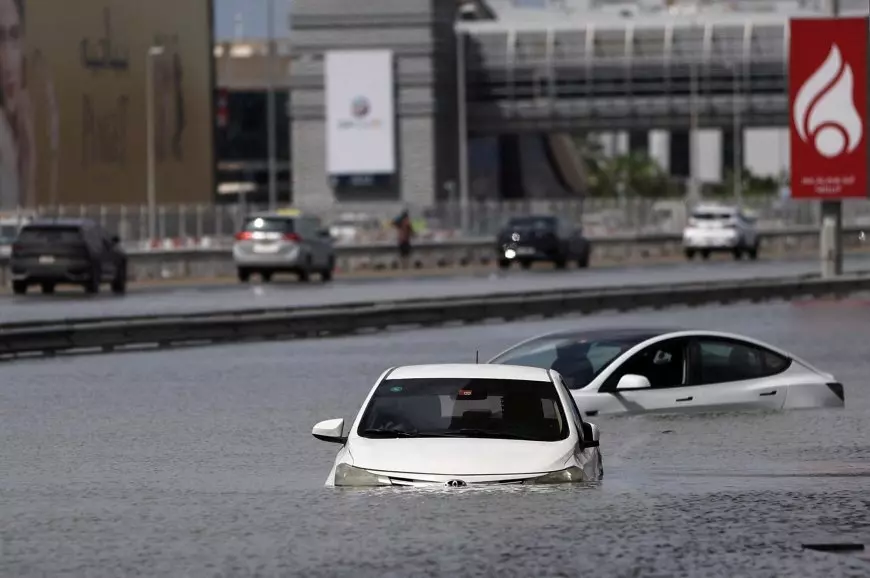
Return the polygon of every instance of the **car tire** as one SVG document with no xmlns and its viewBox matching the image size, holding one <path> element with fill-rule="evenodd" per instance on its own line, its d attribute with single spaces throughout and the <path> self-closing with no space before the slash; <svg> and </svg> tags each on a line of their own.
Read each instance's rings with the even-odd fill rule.
<svg viewBox="0 0 870 578">
<path fill-rule="evenodd" d="M 41 290 L 43 294 L 53 294 L 55 290 L 55 283 L 51 282 L 43 282 L 45 283 L 41 283 Z"/>
<path fill-rule="evenodd" d="M 261 278 L 264 283 L 268 283 L 272 281 L 273 276 L 273 272 L 271 271 L 262 271 L 261 270 L 260 275 Z"/>
<path fill-rule="evenodd" d="M 119 268 L 114 279 L 112 281 L 111 285 L 111 289 L 114 294 L 120 295 L 126 293 L 127 279 L 127 272 L 126 265 Z"/>
<path fill-rule="evenodd" d="M 245 283 L 249 281 L 251 273 L 248 269 L 238 268 L 237 274 L 239 281 Z"/>
<path fill-rule="evenodd" d="M 590 257 L 588 253 L 585 253 L 579 260 L 578 258 L 577 264 L 579 268 L 587 268 L 589 267 L 589 263 Z"/>
<path fill-rule="evenodd" d="M 732 253 L 735 260 L 740 260 L 742 257 L 743 249 L 739 247 L 737 247 L 733 249 Z"/>
<path fill-rule="evenodd" d="M 310 257 L 306 261 L 304 266 L 298 270 L 297 275 L 299 282 L 308 282 L 310 279 L 310 274 L 311 266 Z"/>
<path fill-rule="evenodd" d="M 522 268 L 526 270 L 530 269 L 532 265 L 531 261 L 521 261 L 520 263 Z"/>
<path fill-rule="evenodd" d="M 27 283 L 24 281 L 13 281 L 12 284 L 13 293 L 17 295 L 22 295 L 26 294 L 28 287 Z"/>
<path fill-rule="evenodd" d="M 691 249 L 685 249 L 684 253 L 687 260 L 691 260 L 694 258 L 695 254 L 695 250 Z"/>
<path fill-rule="evenodd" d="M 504 270 L 509 269 L 511 265 L 511 261 L 507 259 L 500 259 L 498 262 L 498 268 Z"/>
<path fill-rule="evenodd" d="M 332 281 L 335 267 L 334 257 L 330 257 L 327 268 L 322 271 L 320 275 L 323 282 L 328 282 Z"/>
<path fill-rule="evenodd" d="M 98 294 L 100 290 L 101 280 L 101 271 L 99 267 L 94 267 L 92 271 L 91 276 L 85 283 L 84 287 L 86 292 L 89 294 Z"/>
<path fill-rule="evenodd" d="M 702 249 L 701 254 L 702 259 L 706 260 L 709 259 L 711 252 L 708 250 L 703 250 Z"/>
<path fill-rule="evenodd" d="M 748 255 L 751 260 L 757 260 L 758 257 L 759 245 L 757 242 L 752 248 L 748 250 Z"/>
<path fill-rule="evenodd" d="M 567 267 L 567 260 L 561 257 L 554 260 L 554 267 L 559 270 L 564 269 Z"/>
</svg>

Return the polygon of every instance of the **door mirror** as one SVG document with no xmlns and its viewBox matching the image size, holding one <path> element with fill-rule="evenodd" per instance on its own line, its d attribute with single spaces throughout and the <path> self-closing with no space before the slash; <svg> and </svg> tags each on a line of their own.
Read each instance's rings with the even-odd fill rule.
<svg viewBox="0 0 870 578">
<path fill-rule="evenodd" d="M 597 425 L 587 422 L 582 423 L 583 445 L 584 449 L 592 447 L 599 447 L 600 430 Z"/>
<path fill-rule="evenodd" d="M 640 375 L 632 374 L 627 374 L 622 376 L 617 385 L 617 390 L 627 390 L 651 388 L 651 384 L 648 378 Z"/>
<path fill-rule="evenodd" d="M 322 421 L 318 423 L 312 428 L 312 436 L 319 440 L 334 443 L 345 443 L 347 439 L 346 435 L 342 437 L 344 422 L 343 418 Z"/>
<path fill-rule="evenodd" d="M 120 243 L 120 239 L 118 235 L 113 235 L 110 239 L 112 245 L 117 245 Z"/>
</svg>

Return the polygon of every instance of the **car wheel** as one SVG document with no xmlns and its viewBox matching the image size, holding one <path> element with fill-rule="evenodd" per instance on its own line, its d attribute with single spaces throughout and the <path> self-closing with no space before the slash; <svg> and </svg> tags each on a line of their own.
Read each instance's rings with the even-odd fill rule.
<svg viewBox="0 0 870 578">
<path fill-rule="evenodd" d="M 739 247 L 737 247 L 733 249 L 733 256 L 735 260 L 740 260 L 742 257 L 742 249 Z"/>
<path fill-rule="evenodd" d="M 249 270 L 241 268 L 240 267 L 237 271 L 238 278 L 240 282 L 248 282 L 250 278 L 250 274 L 251 274 Z"/>
<path fill-rule="evenodd" d="M 54 293 L 55 289 L 55 284 L 51 282 L 46 282 L 41 284 L 41 289 L 42 293 L 46 294 L 50 294 Z"/>
<path fill-rule="evenodd" d="M 687 259 L 687 260 L 691 260 L 693 259 L 695 255 L 695 251 L 692 249 L 686 249 L 684 252 Z"/>
<path fill-rule="evenodd" d="M 757 243 L 748 251 L 748 255 L 751 260 L 757 260 L 758 256 L 759 244 Z"/>
<path fill-rule="evenodd" d="M 500 259 L 498 262 L 498 267 L 503 270 L 509 269 L 511 265 L 511 261 L 507 259 Z"/>
<path fill-rule="evenodd" d="M 99 268 L 95 267 L 92 271 L 91 276 L 85 284 L 85 291 L 90 294 L 95 294 L 99 293 L 101 281 L 101 272 Z"/>
<path fill-rule="evenodd" d="M 322 271 L 320 276 L 323 282 L 328 282 L 332 280 L 335 267 L 334 257 L 330 257 L 327 268 Z"/>
<path fill-rule="evenodd" d="M 701 257 L 705 260 L 709 259 L 710 255 L 710 251 L 708 250 L 702 250 L 701 253 Z"/>
<path fill-rule="evenodd" d="M 521 261 L 521 267 L 526 270 L 530 269 L 532 264 L 531 261 Z"/>
<path fill-rule="evenodd" d="M 112 281 L 111 285 L 111 289 L 113 293 L 118 295 L 126 293 L 127 278 L 127 274 L 126 265 L 119 268 L 114 279 Z"/>
<path fill-rule="evenodd" d="M 308 282 L 310 279 L 310 258 L 306 260 L 304 267 L 300 268 L 297 274 L 299 282 Z"/>
<path fill-rule="evenodd" d="M 26 281 L 13 281 L 12 284 L 13 293 L 17 295 L 22 295 L 26 293 L 28 287 Z"/>
<path fill-rule="evenodd" d="M 578 258 L 577 264 L 579 268 L 588 268 L 589 264 L 589 255 L 587 252 L 584 256 L 579 259 Z"/>
<path fill-rule="evenodd" d="M 566 259 L 562 258 L 558 258 L 554 260 L 554 265 L 556 269 L 565 269 L 567 265 L 567 263 Z"/>
<path fill-rule="evenodd" d="M 269 271 L 260 271 L 260 276 L 263 282 L 267 282 L 265 283 L 271 282 L 273 276 L 273 272 Z"/>
</svg>

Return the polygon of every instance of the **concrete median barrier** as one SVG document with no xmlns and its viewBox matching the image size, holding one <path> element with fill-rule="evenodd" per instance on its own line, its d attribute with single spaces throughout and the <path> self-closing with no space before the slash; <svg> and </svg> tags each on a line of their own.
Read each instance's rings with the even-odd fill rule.
<svg viewBox="0 0 870 578">
<path fill-rule="evenodd" d="M 93 351 L 111 351 L 137 347 L 162 347 L 225 343 L 269 339 L 285 339 L 343 335 L 405 327 L 422 327 L 456 323 L 476 323 L 493 320 L 509 321 L 538 317 L 553 317 L 570 314 L 730 303 L 745 301 L 787 300 L 805 297 L 843 296 L 870 290 L 870 274 L 864 273 L 829 279 L 807 276 L 759 280 L 739 280 L 711 283 L 688 283 L 629 288 L 619 287 L 576 290 L 559 290 L 528 292 L 519 294 L 343 304 L 330 306 L 243 310 L 226 312 L 27 322 L 0 325 L 0 358 L 7 359 L 26 356 Z"/>
</svg>

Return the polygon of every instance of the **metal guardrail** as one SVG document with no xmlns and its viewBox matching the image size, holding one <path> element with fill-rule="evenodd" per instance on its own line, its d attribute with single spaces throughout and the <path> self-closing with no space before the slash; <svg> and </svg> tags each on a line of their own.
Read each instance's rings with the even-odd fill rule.
<svg viewBox="0 0 870 578">
<path fill-rule="evenodd" d="M 153 345 L 161 347 L 226 343 L 243 341 L 331 336 L 400 327 L 441 325 L 450 322 L 476 323 L 494 319 L 509 321 L 530 317 L 551 317 L 568 313 L 589 313 L 607 310 L 627 310 L 771 300 L 848 294 L 870 290 L 870 273 L 828 279 L 806 276 L 759 280 L 741 280 L 712 283 L 687 283 L 628 289 L 617 287 L 573 291 L 569 290 L 401 301 L 389 303 L 377 302 L 309 308 L 218 312 L 184 315 L 158 315 L 125 319 L 57 322 L 53 325 L 25 327 L 21 324 L 0 326 L 0 359 L 92 350 L 110 351 Z"/>
</svg>

